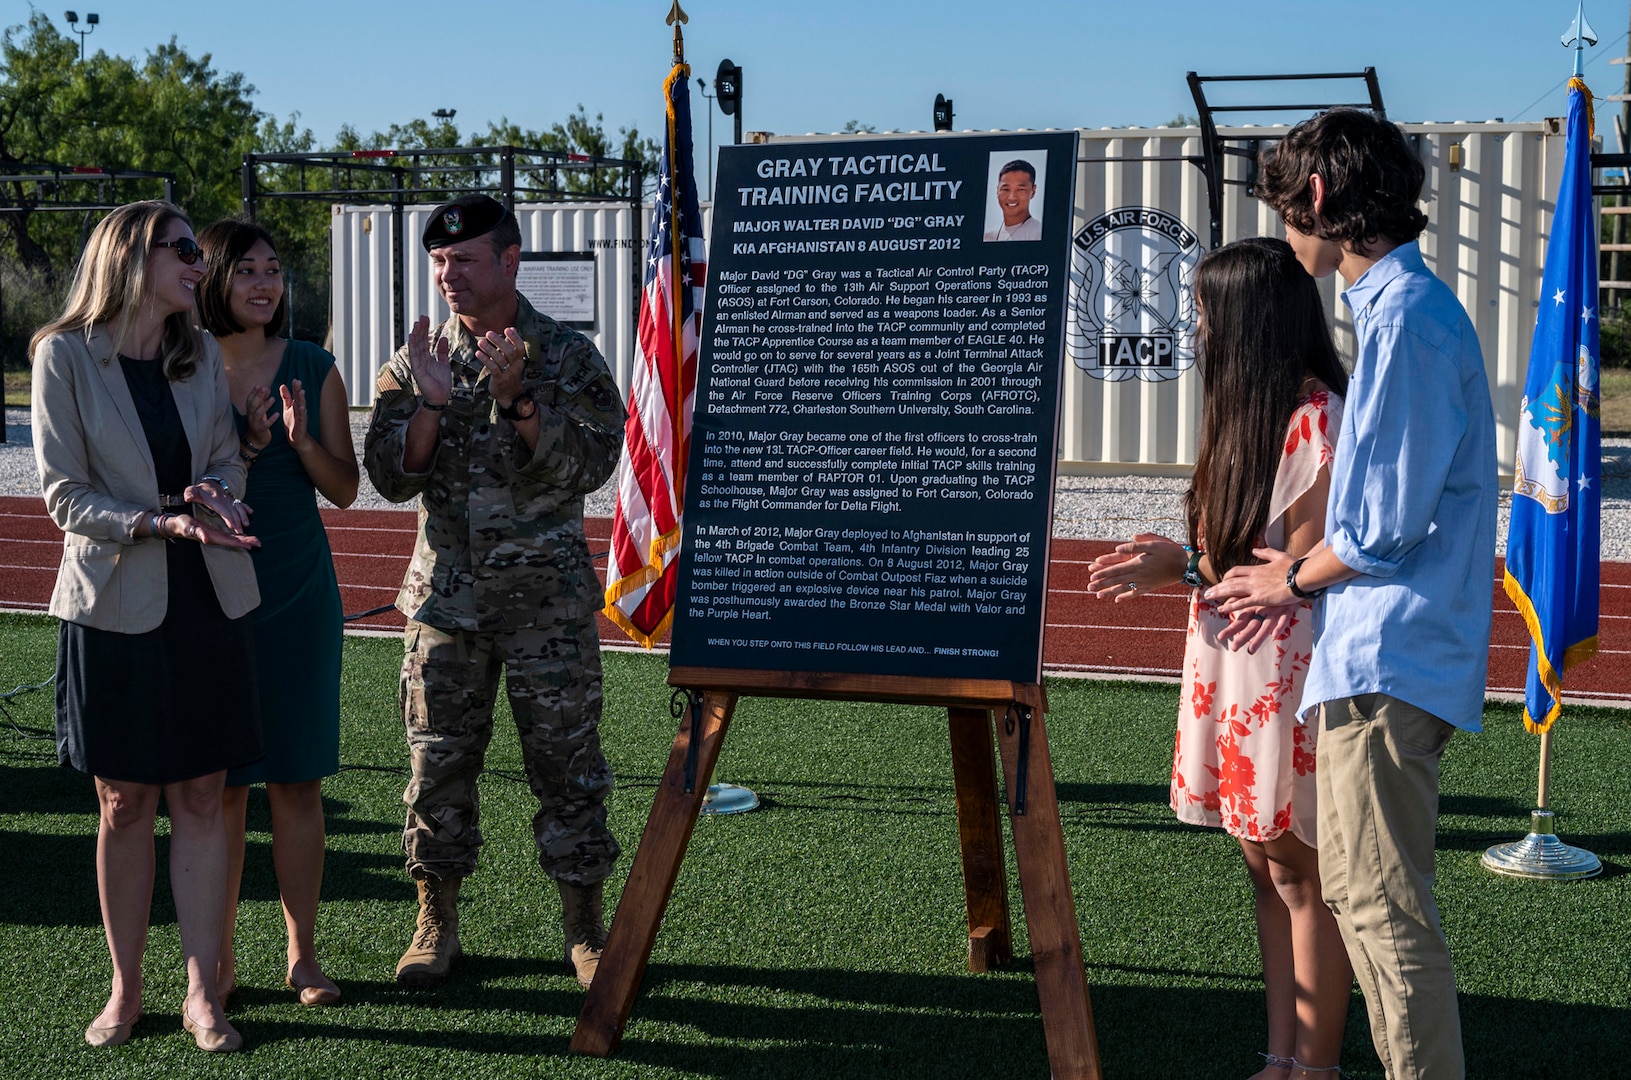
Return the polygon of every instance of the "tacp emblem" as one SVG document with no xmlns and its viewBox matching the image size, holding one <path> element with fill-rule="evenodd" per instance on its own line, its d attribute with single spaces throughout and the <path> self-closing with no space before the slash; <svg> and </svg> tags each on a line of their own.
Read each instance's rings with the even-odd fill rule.
<svg viewBox="0 0 1631 1080">
<path fill-rule="evenodd" d="M 601 411 L 606 412 L 613 410 L 615 400 L 611 392 L 600 379 L 591 384 L 589 389 L 596 408 Z"/>
<path fill-rule="evenodd" d="M 461 209 L 456 207 L 445 212 L 443 216 L 444 228 L 449 235 L 457 235 L 463 231 L 464 227 Z"/>
<path fill-rule="evenodd" d="M 1087 374 L 1110 381 L 1129 380 L 1164 381 L 1176 378 L 1194 364 L 1196 320 L 1193 283 L 1202 248 L 1196 235 L 1174 216 L 1150 207 L 1129 207 L 1106 213 L 1080 229 L 1073 242 L 1071 282 L 1075 292 L 1067 328 L 1067 355 Z"/>
</svg>

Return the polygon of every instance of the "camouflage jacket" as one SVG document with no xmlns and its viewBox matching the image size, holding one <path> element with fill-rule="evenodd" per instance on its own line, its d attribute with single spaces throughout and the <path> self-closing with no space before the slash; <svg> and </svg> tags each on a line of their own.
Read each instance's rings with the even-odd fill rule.
<svg viewBox="0 0 1631 1080">
<path fill-rule="evenodd" d="M 418 541 L 396 604 L 409 618 L 441 628 L 485 631 L 547 625 L 589 614 L 603 606 L 602 591 L 590 558 L 583 526 L 583 496 L 601 487 L 617 465 L 624 433 L 625 412 L 611 372 L 591 341 L 538 313 L 521 297 L 515 326 L 527 346 L 523 385 L 539 405 L 539 436 L 530 455 L 509 421 L 499 417 L 472 337 L 455 315 L 432 333 L 432 348 L 441 337 L 449 339 L 453 386 L 429 471 L 411 474 L 402 467 L 407 429 L 419 403 L 406 346 L 398 350 L 378 377 L 373 415 L 364 444 L 364 466 L 379 492 L 394 503 L 420 496 Z"/>
</svg>

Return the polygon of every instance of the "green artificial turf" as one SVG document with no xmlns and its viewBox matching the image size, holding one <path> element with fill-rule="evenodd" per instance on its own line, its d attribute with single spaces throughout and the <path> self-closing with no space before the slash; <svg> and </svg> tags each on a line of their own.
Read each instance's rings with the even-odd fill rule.
<svg viewBox="0 0 1631 1080">
<path fill-rule="evenodd" d="M 413 921 L 413 895 L 399 853 L 405 754 L 396 708 L 396 640 L 346 640 L 342 752 L 346 770 L 325 783 L 330 845 L 318 944 L 347 1001 L 337 1009 L 302 1009 L 282 983 L 284 950 L 264 798 L 251 798 L 249 851 L 238 940 L 240 996 L 232 1017 L 248 1041 L 244 1054 L 207 1058 L 179 1028 L 184 979 L 166 875 L 164 821 L 147 963 L 146 1016 L 128 1047 L 96 1051 L 80 1035 L 105 998 L 109 970 L 93 874 L 95 803 L 89 780 L 56 764 L 50 730 L 50 690 L 15 697 L 0 728 L 0 1029 L 0 1079 L 88 1077 L 1043 1077 L 1048 1069 L 1012 857 L 1009 875 L 1020 960 L 1009 972 L 969 975 L 945 714 L 934 709 L 749 699 L 738 707 L 717 777 L 754 787 L 766 808 L 747 816 L 699 821 L 619 1055 L 606 1061 L 566 1054 L 582 995 L 561 964 L 558 903 L 532 858 L 531 800 L 505 715 L 481 785 L 487 847 L 461 898 L 464 963 L 440 990 L 399 991 L 391 977 Z M 1052 680 L 1048 725 L 1105 1076 L 1240 1079 L 1259 1068 L 1265 1032 L 1249 891 L 1234 843 L 1220 833 L 1177 824 L 1165 803 L 1176 686 Z M 1615 1075 L 1631 1047 L 1630 833 L 1622 777 L 1631 755 L 1631 717 L 1618 711 L 1571 710 L 1558 733 L 1553 799 L 1565 837 L 1602 855 L 1608 868 L 1598 881 L 1554 886 L 1492 876 L 1477 863 L 1484 847 L 1522 835 L 1534 795 L 1537 746 L 1511 707 L 1491 705 L 1484 736 L 1456 736 L 1444 760 L 1439 896 L 1460 979 L 1469 1076 L 1485 1079 Z M 627 851 L 611 884 L 620 890 L 674 734 L 662 657 L 607 653 L 605 745 L 619 782 L 611 817 Z M 53 668 L 55 623 L 38 617 L 0 616 L 0 691 L 45 679 Z M 1343 1065 L 1356 1078 L 1381 1078 L 1355 995 Z M 230 710 L 228 693 L 205 682 L 197 706 Z"/>
</svg>

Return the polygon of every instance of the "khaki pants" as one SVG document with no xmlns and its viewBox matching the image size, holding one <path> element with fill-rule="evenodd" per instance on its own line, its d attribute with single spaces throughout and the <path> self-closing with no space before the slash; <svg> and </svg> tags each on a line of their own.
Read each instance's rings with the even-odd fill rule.
<svg viewBox="0 0 1631 1080">
<path fill-rule="evenodd" d="M 1458 1006 L 1450 955 L 1433 895 L 1439 761 L 1454 727 L 1415 707 L 1382 694 L 1368 694 L 1322 703 L 1317 761 L 1319 862 L 1324 900 L 1334 913 L 1368 1009 L 1373 1042 L 1390 1080 L 1462 1080 L 1464 1067 Z"/>
</svg>

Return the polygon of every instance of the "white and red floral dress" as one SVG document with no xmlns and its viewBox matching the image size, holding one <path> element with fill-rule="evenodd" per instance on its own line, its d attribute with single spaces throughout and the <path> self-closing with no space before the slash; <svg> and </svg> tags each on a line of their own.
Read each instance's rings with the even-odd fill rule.
<svg viewBox="0 0 1631 1080">
<path fill-rule="evenodd" d="M 1312 603 L 1301 604 L 1289 629 L 1253 654 L 1229 651 L 1216 637 L 1229 621 L 1195 591 L 1191 603 L 1184 661 L 1184 676 L 1169 801 L 1181 821 L 1220 828 L 1239 838 L 1260 842 L 1275 839 L 1288 830 L 1308 846 L 1316 846 L 1315 726 L 1298 723 L 1297 712 L 1313 646 Z M 1342 399 L 1322 390 L 1304 399 L 1293 414 L 1275 484 L 1264 539 L 1268 547 L 1285 547 L 1284 512 L 1315 483 L 1320 469 L 1330 466 L 1341 421 Z"/>
</svg>

